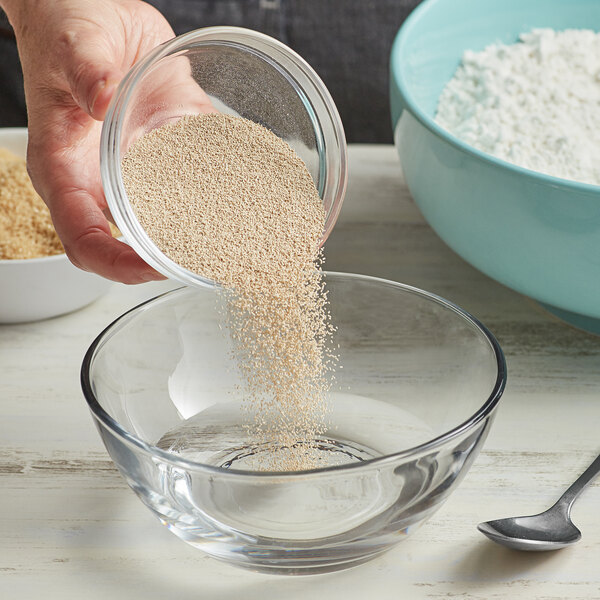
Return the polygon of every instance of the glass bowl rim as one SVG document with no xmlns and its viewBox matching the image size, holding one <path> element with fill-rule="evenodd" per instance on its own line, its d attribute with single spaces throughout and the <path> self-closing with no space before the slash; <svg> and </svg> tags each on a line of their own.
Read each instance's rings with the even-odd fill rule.
<svg viewBox="0 0 600 600">
<path fill-rule="evenodd" d="M 103 346 L 111 332 L 132 317 L 136 313 L 144 310 L 151 305 L 186 292 L 191 288 L 184 286 L 166 292 L 143 302 L 120 315 L 101 331 L 88 348 L 83 360 L 80 373 L 82 391 L 93 416 L 100 424 L 127 444 L 132 445 L 151 456 L 185 469 L 193 471 L 202 471 L 223 476 L 270 477 L 298 477 L 317 476 L 323 473 L 344 472 L 352 470 L 382 465 L 428 452 L 443 445 L 474 427 L 494 411 L 505 389 L 507 374 L 505 358 L 502 349 L 493 334 L 477 319 L 457 305 L 437 295 L 410 285 L 372 276 L 350 273 L 324 271 L 325 277 L 346 278 L 390 286 L 434 302 L 453 312 L 476 328 L 489 343 L 496 359 L 497 375 L 493 388 L 485 402 L 466 420 L 447 431 L 419 445 L 364 461 L 301 471 L 250 471 L 235 469 L 227 469 L 179 457 L 146 442 L 127 431 L 105 411 L 96 398 L 91 385 L 90 370 L 93 364 L 96 352 Z"/>
</svg>

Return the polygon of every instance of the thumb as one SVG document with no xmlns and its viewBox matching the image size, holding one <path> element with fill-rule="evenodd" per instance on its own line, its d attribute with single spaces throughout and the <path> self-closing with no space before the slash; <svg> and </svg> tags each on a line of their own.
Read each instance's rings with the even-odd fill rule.
<svg viewBox="0 0 600 600">
<path fill-rule="evenodd" d="M 123 75 L 120 69 L 116 68 L 114 58 L 108 57 L 93 41 L 83 40 L 77 47 L 71 47 L 71 52 L 65 64 L 65 74 L 74 100 L 79 107 L 96 120 L 103 120 L 113 95 Z"/>
</svg>

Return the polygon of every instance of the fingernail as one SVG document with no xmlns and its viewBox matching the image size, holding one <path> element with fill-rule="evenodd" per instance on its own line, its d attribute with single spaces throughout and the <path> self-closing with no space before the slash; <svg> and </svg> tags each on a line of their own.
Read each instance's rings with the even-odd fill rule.
<svg viewBox="0 0 600 600">
<path fill-rule="evenodd" d="M 143 282 L 144 282 L 156 281 L 161 280 L 165 278 L 161 275 L 157 273 L 153 272 L 145 272 L 147 273 L 142 273 L 140 277 Z"/>
<path fill-rule="evenodd" d="M 97 82 L 92 89 L 91 95 L 92 99 L 88 106 L 90 115 L 94 113 L 95 104 L 100 94 L 106 87 L 107 82 L 106 79 L 102 79 Z"/>
</svg>

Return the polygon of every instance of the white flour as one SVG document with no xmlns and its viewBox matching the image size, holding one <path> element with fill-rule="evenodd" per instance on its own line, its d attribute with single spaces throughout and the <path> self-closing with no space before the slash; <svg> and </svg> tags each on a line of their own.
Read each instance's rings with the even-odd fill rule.
<svg viewBox="0 0 600 600">
<path fill-rule="evenodd" d="M 520 36 L 520 42 L 512 45 L 493 44 L 480 52 L 466 51 L 457 71 L 440 96 L 436 121 L 443 127 L 472 146 L 517 165 L 559 177 L 600 185 L 600 35 L 588 30 L 567 30 L 560 33 L 550 29 L 538 29 Z"/>
</svg>

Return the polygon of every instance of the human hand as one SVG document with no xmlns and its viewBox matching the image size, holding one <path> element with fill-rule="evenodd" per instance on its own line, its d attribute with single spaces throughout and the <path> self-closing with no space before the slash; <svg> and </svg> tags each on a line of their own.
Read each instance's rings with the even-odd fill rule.
<svg viewBox="0 0 600 600">
<path fill-rule="evenodd" d="M 71 261 L 78 267 L 124 283 L 137 283 L 164 278 L 140 258 L 130 246 L 113 238 L 105 215 L 108 211 L 101 184 L 98 159 L 101 124 L 118 83 L 134 63 L 157 45 L 174 36 L 172 29 L 159 12 L 140 0 L 53 0 L 0 0 L 15 30 L 24 77 L 29 129 L 28 167 L 34 187 L 49 207 L 56 230 Z"/>
</svg>

